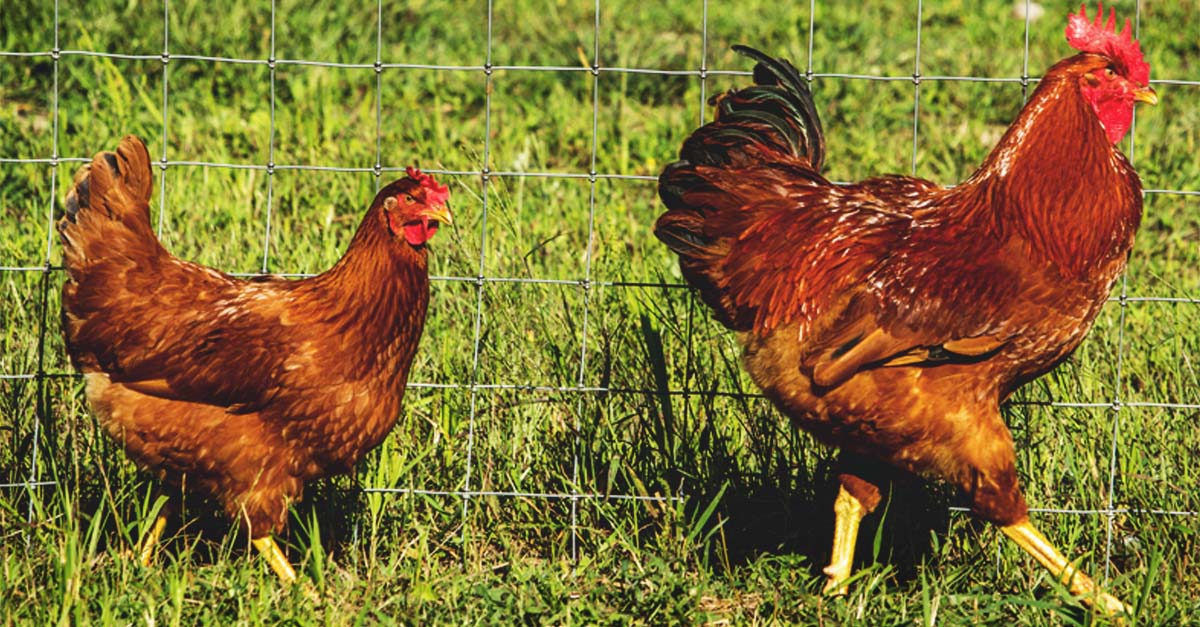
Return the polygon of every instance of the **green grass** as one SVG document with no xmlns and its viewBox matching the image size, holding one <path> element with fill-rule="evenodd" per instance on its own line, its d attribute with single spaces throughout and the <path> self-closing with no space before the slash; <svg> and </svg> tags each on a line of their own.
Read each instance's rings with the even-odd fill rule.
<svg viewBox="0 0 1200 627">
<path fill-rule="evenodd" d="M 959 501 L 942 485 L 897 486 L 881 526 L 876 515 L 863 526 L 857 578 L 845 600 L 819 596 L 831 533 L 830 453 L 787 426 L 739 369 L 737 344 L 685 290 L 657 287 L 681 282 L 675 261 L 649 232 L 659 208 L 652 181 L 529 177 L 448 176 L 457 223 L 434 240 L 433 274 L 601 282 L 587 290 L 575 284 L 438 281 L 412 381 L 451 385 L 410 389 L 398 428 L 354 476 L 313 485 L 284 539 L 308 584 L 285 589 L 208 505 L 193 502 L 171 526 L 158 564 L 143 570 L 126 557 L 151 512 L 150 486 L 92 419 L 64 354 L 57 323 L 62 272 L 0 272 L 0 374 L 49 373 L 46 380 L 0 378 L 0 484 L 26 480 L 36 437 L 40 477 L 55 487 L 0 489 L 0 625 L 245 624 L 529 624 L 1100 625 L 992 528 L 946 509 Z M 1022 391 L 1005 410 L 1018 444 L 1019 470 L 1032 506 L 1056 509 L 1200 510 L 1200 410 L 1156 407 L 1050 407 L 1044 402 L 1200 404 L 1200 307 L 1193 303 L 1135 301 L 1106 307 L 1089 338 L 1068 364 Z M 699 77 L 600 72 L 593 139 L 593 77 L 587 72 L 496 70 L 488 102 L 482 70 L 387 69 L 381 74 L 381 161 L 385 167 L 587 174 L 592 163 L 603 174 L 656 175 L 702 116 Z M 275 78 L 275 134 L 270 133 L 271 74 L 265 66 L 173 59 L 168 64 L 168 159 L 257 165 L 290 164 L 372 167 L 376 158 L 376 78 L 372 69 L 280 65 Z M 270 206 L 269 272 L 318 272 L 338 259 L 375 187 L 374 174 L 171 166 L 155 196 L 166 246 L 182 256 L 236 272 L 261 272 Z M 0 157 L 50 157 L 86 157 L 135 132 L 161 157 L 163 62 L 67 55 L 0 58 Z M 1096 516 L 1042 513 L 1034 520 L 1089 571 L 1104 576 L 1106 539 L 1112 534 L 1111 589 L 1136 608 L 1138 625 L 1200 625 L 1200 519 L 1141 513 Z M 813 86 L 828 135 L 828 175 L 840 180 L 912 169 L 912 83 L 818 78 Z M 1023 104 L 1020 84 L 925 80 L 921 84 L 916 174 L 949 184 L 971 173 Z M 925 76 L 1020 77 L 1025 32 L 1006 2 L 924 1 L 920 73 Z M 818 3 L 812 51 L 814 72 L 909 76 L 915 60 L 916 2 Z M 702 63 L 701 2 L 659 2 L 603 1 L 599 61 L 602 66 L 691 70 Z M 1150 194 L 1126 281 L 1130 297 L 1200 298 L 1200 195 Z M 491 42 L 494 65 L 580 66 L 593 62 L 594 14 L 589 2 L 496 2 Z M 485 3 L 385 2 L 382 56 L 384 62 L 482 66 L 488 49 Z M 47 225 L 74 165 L 22 164 L 0 163 L 0 267 L 57 265 L 61 256 Z M 1200 87 L 1163 84 L 1160 105 L 1139 115 L 1133 157 L 1148 189 L 1200 190 Z M 373 4 L 287 2 L 277 5 L 275 57 L 371 64 L 377 55 Z M 707 68 L 748 70 L 728 45 L 745 42 L 808 65 L 808 2 L 709 2 Z M 270 55 L 270 10 L 266 3 L 171 3 L 171 53 L 264 59 Z M 157 55 L 163 44 L 161 4 L 61 1 L 60 48 Z M 1200 14 L 1194 3 L 1143 0 L 1140 33 L 1155 79 L 1199 80 Z M 47 51 L 54 45 L 53 2 L 6 3 L 0 25 L 0 51 Z M 687 496 L 680 502 L 481 497 L 363 493 L 361 486 L 438 491 L 463 489 L 469 437 L 473 491 Z M 1045 1 L 1047 13 L 1029 32 L 1031 76 L 1067 54 L 1061 19 L 1074 3 Z M 709 96 L 747 79 L 717 74 L 703 86 Z M 476 377 L 475 312 L 482 312 Z M 1113 434 L 1119 451 L 1110 494 Z M 508 386 L 469 391 L 470 382 Z"/>
</svg>

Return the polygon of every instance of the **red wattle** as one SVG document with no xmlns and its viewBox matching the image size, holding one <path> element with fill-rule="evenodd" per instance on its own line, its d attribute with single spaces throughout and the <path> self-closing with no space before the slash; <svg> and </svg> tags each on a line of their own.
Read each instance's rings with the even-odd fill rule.
<svg viewBox="0 0 1200 627">
<path fill-rule="evenodd" d="M 424 221 L 411 222 L 407 223 L 403 226 L 405 238 L 408 243 L 414 246 L 424 245 L 436 232 L 438 228 L 438 223 L 434 221 Z"/>
</svg>

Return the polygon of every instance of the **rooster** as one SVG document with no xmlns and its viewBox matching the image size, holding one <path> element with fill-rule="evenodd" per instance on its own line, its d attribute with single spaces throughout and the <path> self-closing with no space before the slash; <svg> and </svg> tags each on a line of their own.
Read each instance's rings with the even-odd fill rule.
<svg viewBox="0 0 1200 627">
<path fill-rule="evenodd" d="M 62 322 L 69 356 L 86 381 L 86 398 L 106 430 L 138 464 L 151 470 L 166 484 L 186 487 L 221 501 L 227 517 L 244 525 L 252 542 L 283 581 L 294 581 L 294 570 L 271 536 L 285 527 L 289 504 L 301 499 L 305 481 L 346 472 L 388 434 L 398 418 L 408 373 L 422 332 L 429 296 L 426 244 L 442 223 L 449 224 L 448 189 L 416 170 L 380 190 L 341 260 L 325 273 L 301 281 L 267 277 L 244 280 L 172 256 L 158 241 L 150 224 L 151 162 L 143 141 L 129 135 L 115 152 L 102 152 L 76 174 L 59 226 L 68 278 L 64 286 Z M 163 507 L 139 550 L 142 562 L 149 565 L 170 508 Z"/>
<path fill-rule="evenodd" d="M 745 368 L 774 404 L 799 426 L 840 451 L 833 548 L 825 592 L 845 594 L 860 520 L 881 501 L 880 485 L 899 471 L 941 478 L 963 490 L 975 515 L 993 523 L 1082 598 L 1107 613 L 1125 612 L 1125 606 L 1078 570 L 1031 524 L 1016 472 L 1014 445 L 998 408 L 1017 388 L 1056 367 L 1080 344 L 1124 268 L 1141 215 L 1141 184 L 1135 170 L 1115 146 L 1130 129 L 1135 102 L 1157 103 L 1139 43 L 1132 38 L 1128 21 L 1118 34 L 1113 13 L 1104 22 L 1102 5 L 1093 22 L 1084 8 L 1068 17 L 1066 39 L 1079 53 L 1050 67 L 1020 114 L 975 174 L 954 188 L 904 176 L 883 176 L 852 184 L 834 184 L 821 175 L 826 143 L 808 84 L 790 63 L 745 47 L 735 49 L 756 60 L 752 86 L 716 97 L 716 119 L 693 133 L 659 179 L 659 194 L 668 211 L 658 219 L 654 233 L 679 257 L 683 275 L 725 326 L 739 333 Z"/>
</svg>

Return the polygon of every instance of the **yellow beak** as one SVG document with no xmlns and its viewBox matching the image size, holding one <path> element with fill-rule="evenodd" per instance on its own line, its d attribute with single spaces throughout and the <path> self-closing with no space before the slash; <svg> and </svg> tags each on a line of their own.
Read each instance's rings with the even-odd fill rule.
<svg viewBox="0 0 1200 627">
<path fill-rule="evenodd" d="M 428 219 L 436 221 L 441 224 L 449 225 L 452 224 L 452 216 L 448 204 L 444 204 L 435 208 L 431 208 L 423 215 Z"/>
<path fill-rule="evenodd" d="M 1158 97 L 1156 91 L 1152 88 L 1148 86 L 1147 87 L 1134 90 L 1133 95 L 1135 101 L 1145 103 L 1151 105 L 1156 105 L 1158 102 Z"/>
</svg>

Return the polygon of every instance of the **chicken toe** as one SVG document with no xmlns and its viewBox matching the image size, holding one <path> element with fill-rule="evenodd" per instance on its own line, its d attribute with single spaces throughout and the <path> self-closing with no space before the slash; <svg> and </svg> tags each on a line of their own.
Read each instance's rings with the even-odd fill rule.
<svg viewBox="0 0 1200 627">
<path fill-rule="evenodd" d="M 1121 601 L 1100 589 L 1096 583 L 1067 560 L 1027 519 L 1000 527 L 1003 532 L 1069 588 L 1072 593 L 1091 606 L 1110 616 L 1130 613 L 1128 608 Z"/>
</svg>

